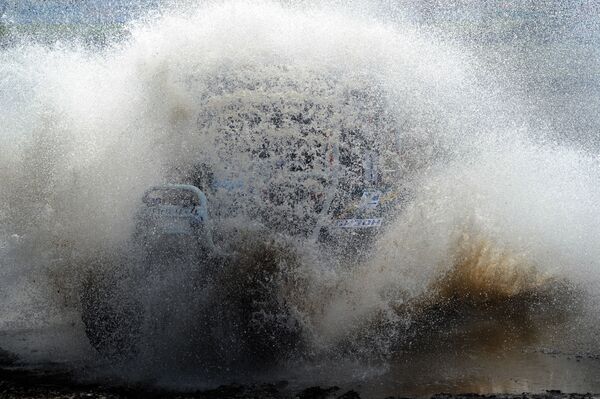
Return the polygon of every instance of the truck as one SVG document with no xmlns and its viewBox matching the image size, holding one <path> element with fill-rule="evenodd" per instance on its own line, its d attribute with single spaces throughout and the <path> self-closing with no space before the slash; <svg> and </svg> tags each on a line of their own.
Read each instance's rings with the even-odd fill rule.
<svg viewBox="0 0 600 399">
<path fill-rule="evenodd" d="M 150 187 L 141 198 L 132 241 L 138 259 L 124 262 L 139 264 L 132 278 L 119 276 L 119 266 L 112 274 L 91 277 L 81 296 L 83 320 L 90 342 L 99 352 L 118 355 L 135 352 L 137 336 L 143 335 L 144 318 L 154 308 L 142 306 L 135 296 L 161 296 L 130 288 L 147 286 L 150 272 L 168 273 L 178 267 L 196 287 L 189 293 L 194 302 L 204 295 L 217 309 L 229 303 L 220 320 L 215 320 L 212 312 L 193 315 L 204 328 L 193 330 L 203 336 L 230 337 L 217 342 L 244 342 L 255 358 L 303 344 L 291 310 L 279 294 L 286 289 L 286 274 L 280 270 L 278 259 L 283 256 L 288 267 L 299 262 L 292 246 L 285 241 L 307 241 L 330 256 L 339 257 L 350 266 L 368 257 L 370 246 L 401 206 L 406 196 L 395 183 L 399 180 L 391 159 L 397 157 L 399 145 L 387 113 L 374 111 L 382 107 L 365 105 L 378 102 L 377 98 L 369 100 L 358 94 L 349 93 L 348 107 L 356 111 L 352 118 L 332 119 L 330 106 L 310 98 L 298 105 L 292 97 L 270 102 L 260 97 L 255 102 L 230 96 L 207 102 L 198 116 L 198 137 L 202 145 L 190 151 L 188 141 L 178 141 L 178 136 L 169 137 L 170 148 L 184 148 L 195 156 L 177 160 L 165 177 L 167 184 Z M 385 135 L 374 134 L 377 129 L 385 130 Z"/>
</svg>

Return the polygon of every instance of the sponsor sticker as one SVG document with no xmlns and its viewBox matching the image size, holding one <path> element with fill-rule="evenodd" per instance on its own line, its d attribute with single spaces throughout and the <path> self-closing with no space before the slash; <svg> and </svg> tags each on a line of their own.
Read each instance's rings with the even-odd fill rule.
<svg viewBox="0 0 600 399">
<path fill-rule="evenodd" d="M 333 226 L 339 228 L 369 228 L 380 227 L 382 223 L 382 218 L 375 218 L 373 219 L 340 219 L 334 221 Z"/>
<path fill-rule="evenodd" d="M 360 204 L 360 208 L 365 209 L 365 208 L 370 209 L 376 208 L 380 201 L 382 195 L 381 191 L 377 190 L 367 190 L 362 193 Z"/>
<path fill-rule="evenodd" d="M 152 213 L 163 216 L 191 216 L 193 210 L 192 208 L 188 208 L 168 206 L 159 206 L 155 207 L 151 207 L 150 210 Z"/>
</svg>

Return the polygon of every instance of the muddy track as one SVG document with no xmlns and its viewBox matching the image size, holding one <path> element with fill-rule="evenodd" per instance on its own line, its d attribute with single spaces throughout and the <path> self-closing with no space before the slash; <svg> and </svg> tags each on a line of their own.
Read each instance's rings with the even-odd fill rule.
<svg viewBox="0 0 600 399">
<path fill-rule="evenodd" d="M 10 366 L 11 358 L 7 358 L 5 353 L 0 353 L 2 357 L 0 371 L 0 398 L 28 398 L 69 399 L 80 398 L 103 399 L 138 398 L 178 398 L 218 399 L 225 398 L 248 399 L 252 398 L 279 399 L 360 399 L 362 394 L 353 390 L 346 391 L 336 386 L 326 387 L 315 386 L 300 390 L 292 390 L 288 388 L 288 383 L 284 381 L 273 384 L 241 385 L 236 384 L 224 385 L 214 389 L 190 392 L 179 392 L 151 389 L 141 386 L 132 385 L 128 386 L 105 386 L 97 384 L 77 383 L 69 371 L 27 370 Z M 472 393 L 458 394 L 449 394 L 441 393 L 429 396 L 433 399 L 452 399 L 456 398 L 475 399 L 483 398 L 498 399 L 546 399 L 568 399 L 599 398 L 599 394 L 589 394 L 565 393 L 554 390 L 550 390 L 543 393 L 537 393 L 481 395 Z M 402 395 L 387 398 L 385 399 L 406 398 Z"/>
</svg>

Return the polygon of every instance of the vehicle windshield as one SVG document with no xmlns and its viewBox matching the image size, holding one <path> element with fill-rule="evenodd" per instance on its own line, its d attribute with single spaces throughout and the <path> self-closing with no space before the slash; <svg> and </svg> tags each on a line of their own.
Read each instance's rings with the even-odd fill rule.
<svg viewBox="0 0 600 399">
<path fill-rule="evenodd" d="M 146 193 L 143 202 L 150 206 L 155 205 L 171 205 L 189 207 L 197 205 L 199 201 L 195 193 L 191 191 L 178 189 L 155 189 Z"/>
</svg>

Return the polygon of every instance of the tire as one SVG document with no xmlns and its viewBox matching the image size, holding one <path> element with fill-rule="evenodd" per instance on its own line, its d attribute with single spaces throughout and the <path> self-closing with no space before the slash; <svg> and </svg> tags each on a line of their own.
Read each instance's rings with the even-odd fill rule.
<svg viewBox="0 0 600 399">
<path fill-rule="evenodd" d="M 141 328 L 142 318 L 142 310 L 140 305 L 128 295 L 124 295 L 117 287 L 113 280 L 104 276 L 93 275 L 87 278 L 80 296 L 81 304 L 81 315 L 87 337 L 92 347 L 102 356 L 111 359 L 120 359 L 133 357 L 137 352 L 137 343 Z"/>
<path fill-rule="evenodd" d="M 288 305 L 280 295 L 283 283 L 279 266 L 281 257 L 286 257 L 293 263 L 294 254 L 287 254 L 287 249 L 274 243 L 267 243 L 259 240 L 233 259 L 229 259 L 222 272 L 217 278 L 219 293 L 216 297 L 219 301 L 214 307 L 219 309 L 219 316 L 214 319 L 213 335 L 227 342 L 222 358 L 226 362 L 230 362 L 238 364 L 246 362 L 255 366 L 262 364 L 267 365 L 292 356 L 302 345 L 302 340 L 300 327 L 292 314 Z"/>
</svg>

